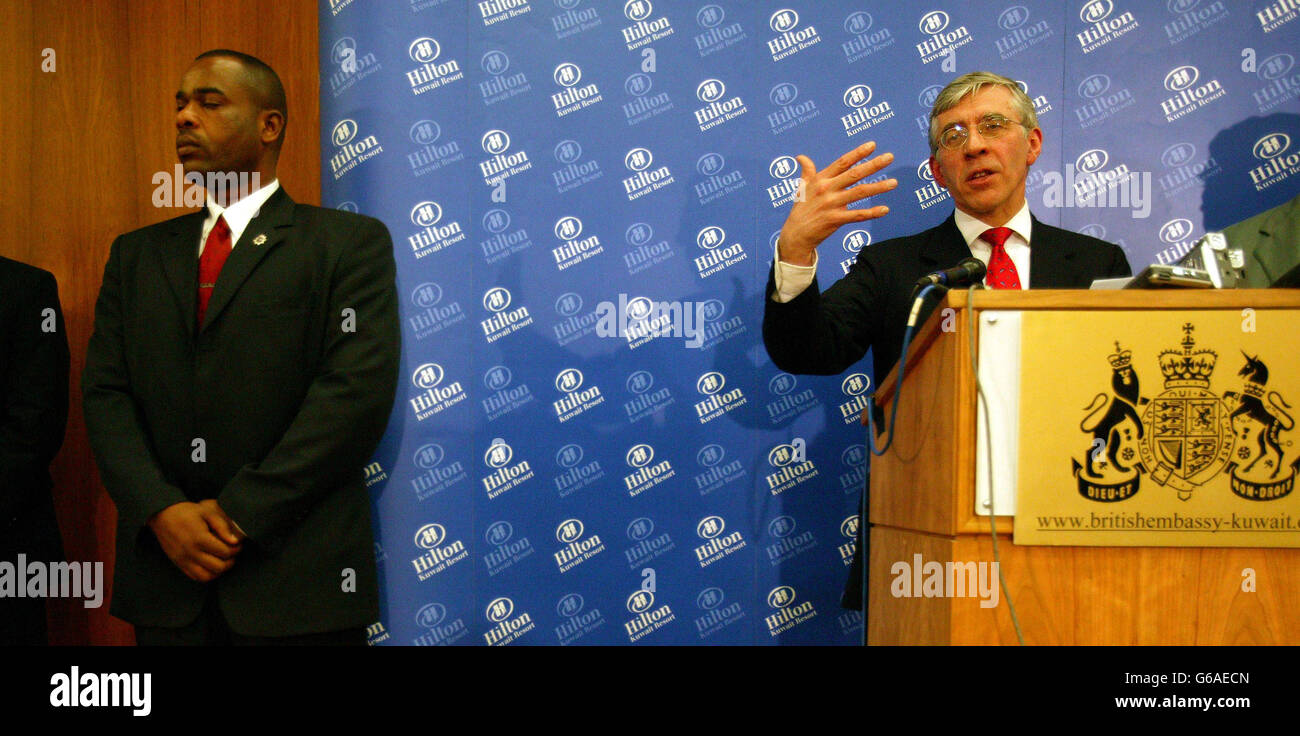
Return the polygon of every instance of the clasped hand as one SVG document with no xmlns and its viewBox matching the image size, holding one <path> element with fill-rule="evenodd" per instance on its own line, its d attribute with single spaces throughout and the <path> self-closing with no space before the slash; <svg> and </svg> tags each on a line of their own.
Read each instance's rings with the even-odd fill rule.
<svg viewBox="0 0 1300 736">
<path fill-rule="evenodd" d="M 197 502 L 183 502 L 169 506 L 149 519 L 148 523 L 165 553 L 180 570 L 193 580 L 206 583 L 229 570 L 234 564 L 244 537 L 213 498 Z"/>
</svg>

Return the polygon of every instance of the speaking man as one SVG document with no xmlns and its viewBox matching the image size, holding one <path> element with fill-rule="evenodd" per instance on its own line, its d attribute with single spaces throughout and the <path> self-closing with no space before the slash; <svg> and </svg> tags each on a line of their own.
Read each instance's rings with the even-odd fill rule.
<svg viewBox="0 0 1300 736">
<path fill-rule="evenodd" d="M 376 219 L 295 203 L 277 182 L 276 167 L 287 118 L 284 90 L 275 71 L 253 56 L 216 49 L 199 55 L 182 77 L 176 96 L 176 149 L 186 174 L 203 176 L 209 193 L 203 210 L 119 236 L 112 246 L 99 296 L 83 379 L 85 417 L 101 476 L 118 509 L 113 614 L 134 624 L 140 644 L 364 644 L 364 627 L 378 618 L 376 571 L 368 500 L 361 471 L 384 431 L 395 394 L 399 350 L 394 261 L 389 233 Z M 254 192 L 225 188 L 240 175 L 260 185 Z"/>
<path fill-rule="evenodd" d="M 848 274 L 822 293 L 816 284 L 816 247 L 842 225 L 881 217 L 889 211 L 885 206 L 849 210 L 849 204 L 895 189 L 896 179 L 859 184 L 894 161 L 889 152 L 855 165 L 875 151 L 875 143 L 867 142 L 818 172 L 809 158 L 799 155 L 804 196 L 795 201 L 779 235 L 777 256 L 766 290 L 763 337 L 769 355 L 779 368 L 790 373 L 830 375 L 840 373 L 873 349 L 875 378 L 884 378 L 898 360 L 913 284 L 921 277 L 974 255 L 989 267 L 985 285 L 992 288 L 1087 288 L 1093 279 L 1132 274 L 1120 247 L 1043 224 L 1031 215 L 1025 195 L 1026 172 L 1042 152 L 1042 137 L 1032 102 L 1012 79 L 987 72 L 973 72 L 953 80 L 936 97 L 929 119 L 930 169 L 936 182 L 951 194 L 956 211 L 940 225 L 915 235 L 885 241 L 863 249 Z M 853 609 L 861 606 L 862 556 L 867 537 L 864 517 L 842 604 Z"/>
</svg>

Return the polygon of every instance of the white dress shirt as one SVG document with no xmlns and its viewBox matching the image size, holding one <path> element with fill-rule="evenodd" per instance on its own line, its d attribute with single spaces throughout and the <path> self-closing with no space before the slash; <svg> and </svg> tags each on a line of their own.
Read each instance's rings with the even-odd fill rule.
<svg viewBox="0 0 1300 736">
<path fill-rule="evenodd" d="M 224 215 L 226 223 L 231 231 L 232 250 L 239 242 L 241 236 L 248 225 L 258 214 L 262 205 L 278 190 L 278 179 L 274 179 L 270 182 L 237 202 L 225 208 L 214 202 L 209 194 L 206 198 L 207 216 L 204 221 L 198 248 L 201 257 L 208 236 L 219 218 Z"/>
<path fill-rule="evenodd" d="M 1027 200 L 1018 212 L 1004 226 L 1014 231 L 1004 244 L 1005 250 L 1015 265 L 1022 289 L 1029 289 L 1030 259 L 1030 239 L 1032 221 Z M 814 251 L 814 264 L 810 266 L 799 266 L 779 261 L 779 242 L 774 257 L 776 264 L 774 275 L 777 289 L 770 298 L 779 303 L 789 302 L 805 290 L 812 282 L 816 274 L 817 255 Z M 954 212 L 955 224 L 973 255 L 987 265 L 991 256 L 992 246 L 979 237 L 992 226 L 956 208 Z"/>
</svg>

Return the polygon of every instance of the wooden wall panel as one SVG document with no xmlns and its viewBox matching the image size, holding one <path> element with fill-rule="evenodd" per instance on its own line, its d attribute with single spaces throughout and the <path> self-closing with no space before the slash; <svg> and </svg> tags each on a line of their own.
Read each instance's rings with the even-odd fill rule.
<svg viewBox="0 0 1300 736">
<path fill-rule="evenodd" d="M 79 386 L 99 286 L 112 239 L 119 234 L 181 214 L 185 210 L 157 208 L 152 205 L 153 174 L 175 166 L 173 93 L 192 57 L 213 47 L 227 47 L 257 55 L 278 71 L 287 89 L 291 118 L 278 172 L 285 187 L 299 202 L 320 203 L 317 7 L 312 0 L 265 2 L 241 0 L 0 0 L 0 43 L 11 61 L 0 66 L 0 141 L 0 175 L 5 183 L 0 201 L 0 254 L 50 270 L 58 279 L 72 357 L 70 418 L 64 445 L 54 464 L 55 499 L 69 560 L 103 560 L 111 571 L 115 512 L 99 480 L 87 442 Z M 78 602 L 58 601 L 51 608 L 51 639 L 62 644 L 132 644 L 132 628 L 108 615 L 108 607 L 85 609 Z M 41 72 L 41 49 L 55 49 L 56 72 Z"/>
</svg>

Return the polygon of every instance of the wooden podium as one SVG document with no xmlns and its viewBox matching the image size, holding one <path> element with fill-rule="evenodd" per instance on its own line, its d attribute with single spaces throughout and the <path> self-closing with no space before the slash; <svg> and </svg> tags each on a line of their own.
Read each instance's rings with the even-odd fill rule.
<svg viewBox="0 0 1300 736">
<path fill-rule="evenodd" d="M 975 515 L 977 398 L 968 346 L 968 309 L 982 310 L 1232 310 L 1300 310 L 1300 291 L 1278 290 L 1009 291 L 950 291 L 912 341 L 893 447 L 881 457 L 871 458 L 870 522 L 868 644 L 1016 644 L 1017 640 L 1006 598 L 985 609 L 976 597 L 895 597 L 891 592 L 892 566 L 920 554 L 927 561 L 994 561 L 989 517 Z M 1051 645 L 1298 644 L 1300 636 L 1300 548 L 1022 546 L 1012 544 L 1013 518 L 996 517 L 1001 568 L 1027 644 Z M 896 367 L 877 390 L 877 400 L 887 414 L 896 389 Z M 1255 592 L 1242 591 L 1242 570 L 1250 567 L 1258 575 Z"/>
</svg>

